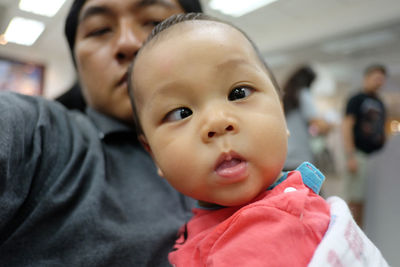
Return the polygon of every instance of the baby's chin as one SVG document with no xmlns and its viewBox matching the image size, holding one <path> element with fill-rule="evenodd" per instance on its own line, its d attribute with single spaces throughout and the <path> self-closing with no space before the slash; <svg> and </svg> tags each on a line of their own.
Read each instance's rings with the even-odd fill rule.
<svg viewBox="0 0 400 267">
<path fill-rule="evenodd" d="M 278 174 L 277 178 L 269 179 L 248 179 L 243 183 L 238 183 L 237 186 L 234 185 L 230 187 L 230 186 L 219 188 L 219 190 L 207 190 L 207 194 L 202 194 L 195 196 L 191 196 L 192 198 L 197 199 L 199 203 L 203 203 L 208 206 L 222 206 L 226 207 L 241 206 L 251 203 L 260 196 L 263 192 L 267 191 L 268 187 L 276 181 L 276 179 L 280 179 Z"/>
</svg>

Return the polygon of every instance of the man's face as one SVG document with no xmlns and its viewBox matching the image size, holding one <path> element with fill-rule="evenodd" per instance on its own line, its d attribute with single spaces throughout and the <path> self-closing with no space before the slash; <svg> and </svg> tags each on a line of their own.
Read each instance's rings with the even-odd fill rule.
<svg viewBox="0 0 400 267">
<path fill-rule="evenodd" d="M 374 70 L 367 74 L 364 79 L 364 87 L 367 92 L 375 93 L 384 85 L 386 78 L 385 74 L 381 71 L 379 70 Z"/>
<path fill-rule="evenodd" d="M 144 41 L 153 28 L 155 24 L 174 14 L 184 12 L 176 0 L 87 0 L 80 12 L 75 44 L 75 57 L 84 95 L 89 106 L 100 112 L 127 122 L 132 122 L 132 110 L 128 95 L 126 79 L 127 68 Z"/>
<path fill-rule="evenodd" d="M 243 204 L 251 200 L 273 183 L 280 173 L 286 157 L 287 135 L 285 120 L 278 95 L 265 69 L 258 59 L 252 47 L 242 34 L 232 27 L 219 23 L 214 23 L 211 27 L 207 25 L 199 27 L 178 24 L 167 30 L 165 39 L 163 35 L 141 52 L 134 68 L 134 81 L 136 103 L 146 140 L 162 175 L 179 191 L 194 198 L 207 202 L 230 206 Z"/>
</svg>

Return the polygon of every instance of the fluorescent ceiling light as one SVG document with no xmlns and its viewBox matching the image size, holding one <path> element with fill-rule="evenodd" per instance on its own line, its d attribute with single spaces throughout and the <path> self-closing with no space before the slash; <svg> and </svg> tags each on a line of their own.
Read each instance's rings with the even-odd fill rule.
<svg viewBox="0 0 400 267">
<path fill-rule="evenodd" d="M 241 16 L 245 14 L 253 11 L 261 7 L 274 2 L 278 0 L 211 0 L 209 4 L 212 9 L 218 10 L 223 13 L 229 15 L 237 17 Z"/>
<path fill-rule="evenodd" d="M 19 7 L 21 10 L 33 13 L 40 15 L 51 17 L 55 15 L 62 6 L 64 4 L 65 0 L 20 0 Z"/>
<path fill-rule="evenodd" d="M 23 18 L 19 17 L 14 17 L 9 24 L 4 35 L 7 42 L 11 42 L 23 45 L 29 46 L 33 44 L 37 39 L 43 31 L 45 27 L 44 23 L 37 21 Z"/>
</svg>

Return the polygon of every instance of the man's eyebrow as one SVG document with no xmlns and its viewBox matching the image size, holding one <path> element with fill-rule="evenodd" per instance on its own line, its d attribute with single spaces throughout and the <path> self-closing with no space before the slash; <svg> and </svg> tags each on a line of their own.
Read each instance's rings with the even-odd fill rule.
<svg viewBox="0 0 400 267">
<path fill-rule="evenodd" d="M 111 9 L 106 6 L 91 6 L 93 7 L 89 7 L 83 11 L 79 19 L 79 23 L 93 16 L 98 15 L 105 15 L 110 14 L 112 13 Z M 134 4 L 133 9 L 138 8 L 140 8 L 155 5 L 160 5 L 169 8 L 177 8 L 179 7 L 175 4 L 171 2 L 163 0 L 142 0 Z"/>
<path fill-rule="evenodd" d="M 140 7 L 153 5 L 156 4 L 171 8 L 175 8 L 178 7 L 177 5 L 171 2 L 163 0 L 142 0 L 135 4 L 135 5 Z"/>
<path fill-rule="evenodd" d="M 93 6 L 91 7 L 86 8 L 88 9 L 83 10 L 79 19 L 79 23 L 83 22 L 84 21 L 93 16 L 100 15 L 104 15 L 109 14 L 111 13 L 110 9 L 104 6 Z"/>
</svg>

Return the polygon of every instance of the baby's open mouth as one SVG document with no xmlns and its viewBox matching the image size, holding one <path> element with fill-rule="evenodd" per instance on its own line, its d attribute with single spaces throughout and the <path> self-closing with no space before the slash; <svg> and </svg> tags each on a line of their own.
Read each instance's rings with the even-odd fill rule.
<svg viewBox="0 0 400 267">
<path fill-rule="evenodd" d="M 246 169 L 247 164 L 245 160 L 240 156 L 233 152 L 229 152 L 231 153 L 226 153 L 222 154 L 217 162 L 215 169 L 215 171 L 219 176 L 227 178 L 233 178 L 237 177 L 242 176 Z"/>
<path fill-rule="evenodd" d="M 228 160 L 224 160 L 222 163 L 217 166 L 216 170 L 217 172 L 232 168 L 233 168 L 241 163 L 243 161 L 240 159 L 233 158 L 235 159 Z"/>
</svg>

